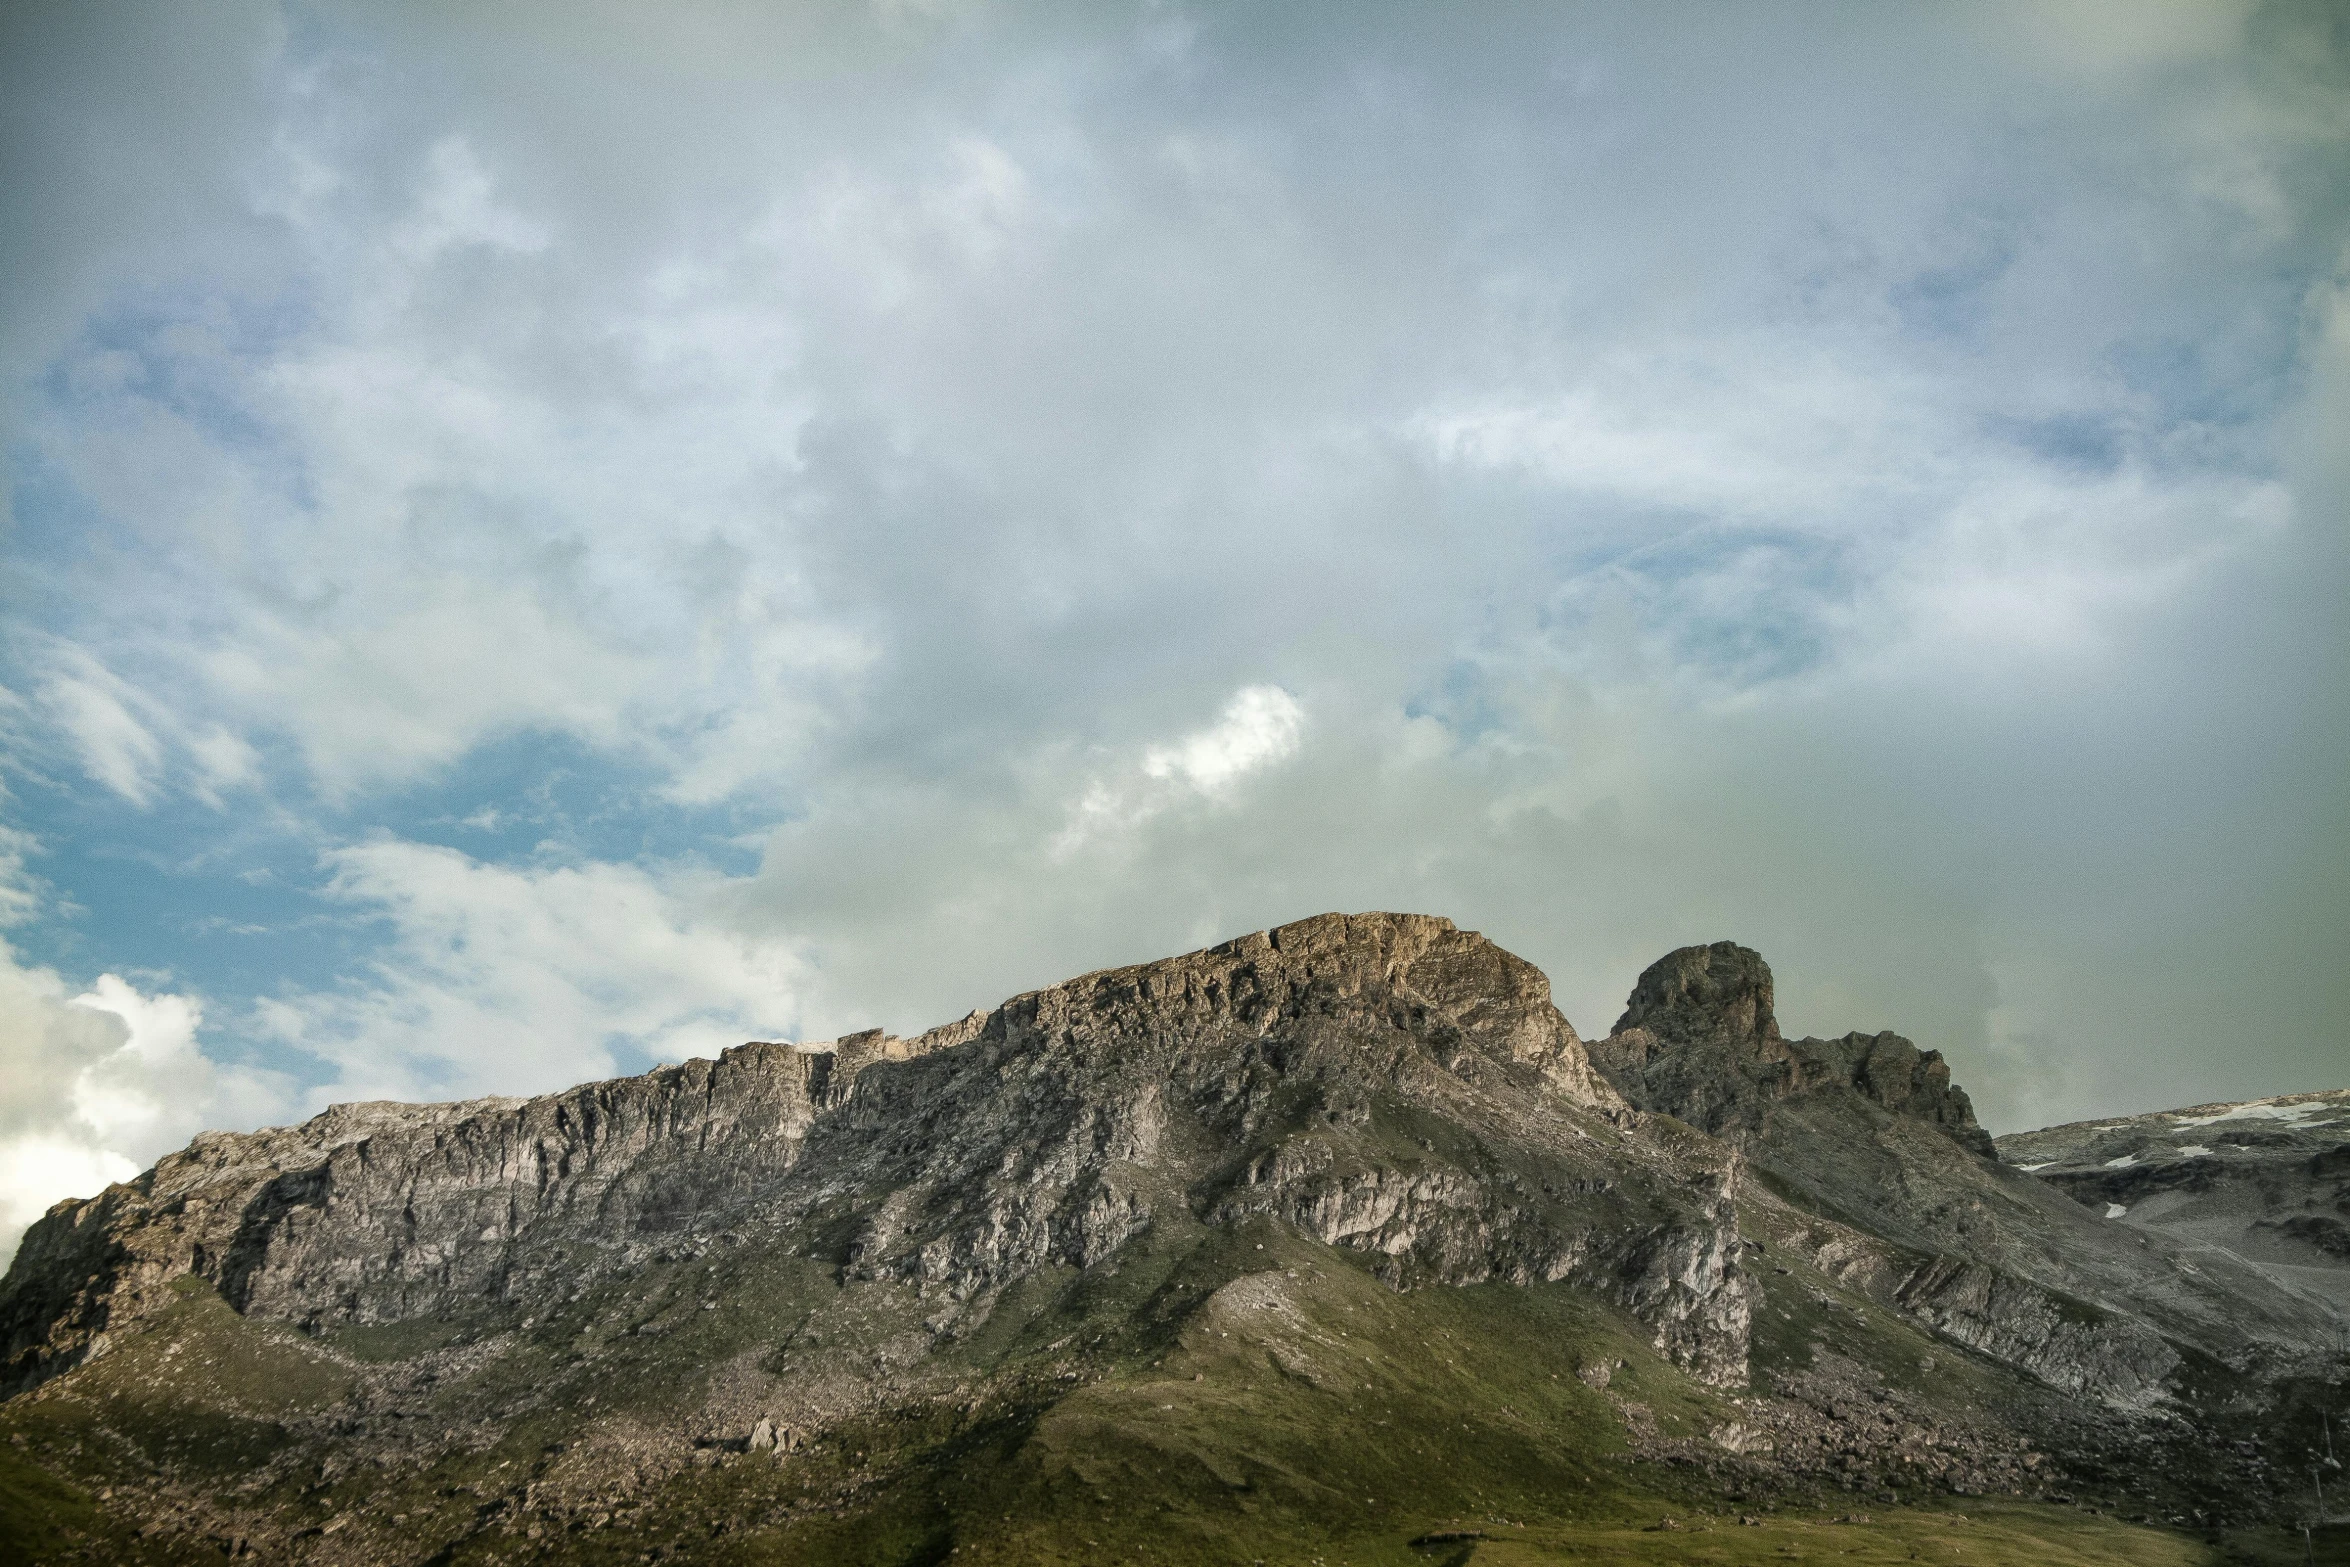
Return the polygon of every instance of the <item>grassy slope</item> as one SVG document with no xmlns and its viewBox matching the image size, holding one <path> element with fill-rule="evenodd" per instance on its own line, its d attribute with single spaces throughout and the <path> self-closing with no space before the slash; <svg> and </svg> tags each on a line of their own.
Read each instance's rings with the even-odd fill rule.
<svg viewBox="0 0 2350 1567">
<path fill-rule="evenodd" d="M 917 1326 L 918 1303 L 893 1286 L 840 1286 L 827 1263 L 768 1254 L 682 1262 L 536 1321 L 474 1373 L 420 1393 L 427 1409 L 453 1420 L 511 1400 L 529 1408 L 478 1447 L 443 1441 L 389 1466 L 336 1467 L 331 1439 L 296 1440 L 284 1421 L 335 1405 L 371 1360 L 393 1369 L 433 1338 L 467 1337 L 467 1324 L 343 1334 L 327 1348 L 237 1316 L 195 1287 L 166 1317 L 41 1396 L 0 1407 L 0 1535 L 25 1561 L 69 1560 L 74 1535 L 96 1562 L 221 1560 L 207 1540 L 134 1534 L 141 1510 L 91 1501 L 102 1487 L 133 1488 L 158 1467 L 222 1505 L 340 1525 L 306 1544 L 322 1561 L 365 1549 L 448 1563 L 700 1561 L 733 1564 L 1391 1563 L 1694 1562 L 2208 1563 L 2220 1555 L 2190 1538 L 2052 1507 L 1975 1501 L 1868 1511 L 1870 1522 L 1834 1522 L 1855 1504 L 1782 1508 L 1743 1526 L 1717 1478 L 1630 1459 L 1618 1400 L 1645 1405 L 1663 1436 L 1699 1437 L 1737 1412 L 1731 1396 L 1695 1385 L 1654 1356 L 1637 1324 L 1565 1287 L 1388 1291 L 1354 1257 L 1260 1227 L 1155 1235 L 1088 1274 L 1045 1275 L 1002 1303 L 985 1329 L 918 1368 L 931 1393 L 961 1385 L 969 1398 L 912 1397 L 781 1459 L 747 1452 L 685 1466 L 580 1529 L 510 1508 L 518 1481 L 584 1485 L 608 1428 L 681 1430 L 707 1397 L 710 1379 L 746 1354 L 809 1369 Z M 1823 1280 L 1766 1273 L 1757 1364 L 1801 1366 L 1818 1340 L 1913 1381 L 1929 1348 L 1951 1397 L 1989 1398 L 1994 1374 L 1864 1308 L 1822 1305 Z M 2244 1559 L 2298 1560 L 2299 1539 L 2239 1541 Z M 466 1534 L 502 1495 L 516 1524 Z M 1605 1394 L 1575 1374 L 1601 1361 L 1614 1372 Z M 1414 1547 L 1430 1533 L 1486 1535 Z"/>
<path fill-rule="evenodd" d="M 225 1500 L 235 1498 L 240 1481 L 288 1445 L 287 1417 L 331 1403 L 348 1388 L 350 1376 L 287 1332 L 241 1319 L 208 1288 L 193 1280 L 178 1285 L 179 1300 L 144 1331 L 124 1336 L 113 1351 L 40 1393 L 0 1405 L 0 1538 L 30 1561 L 79 1559 L 112 1563 L 219 1561 L 222 1553 L 213 1539 L 174 1529 L 140 1532 L 159 1520 L 144 1505 L 104 1506 L 118 1487 L 128 1502 L 142 1485 L 166 1470 L 196 1490 Z"/>
</svg>

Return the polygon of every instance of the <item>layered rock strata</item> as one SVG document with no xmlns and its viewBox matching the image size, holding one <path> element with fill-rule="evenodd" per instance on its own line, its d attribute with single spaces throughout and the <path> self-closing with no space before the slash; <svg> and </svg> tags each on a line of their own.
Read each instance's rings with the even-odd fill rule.
<svg viewBox="0 0 2350 1567">
<path fill-rule="evenodd" d="M 1376 1253 L 1395 1284 L 1577 1278 L 1652 1322 L 1660 1345 L 1713 1381 L 1743 1377 L 1747 1307 L 1735 1231 L 1735 1158 L 1702 1138 L 1627 1139 L 1624 1103 L 1592 1067 L 1538 970 L 1451 922 L 1421 916 L 1332 914 L 1178 958 L 1085 976 L 908 1040 L 868 1031 L 819 1048 L 768 1044 L 541 1098 L 427 1106 L 342 1105 L 296 1128 L 203 1137 L 134 1181 L 52 1211 L 27 1237 L 0 1298 L 8 1385 L 21 1389 L 105 1349 L 108 1330 L 154 1309 L 175 1277 L 205 1278 L 240 1312 L 312 1326 L 397 1321 L 576 1291 L 678 1239 L 723 1229 L 836 1246 L 847 1274 L 913 1281 L 938 1302 L 939 1332 L 986 1310 L 995 1290 L 1042 1266 L 1095 1264 L 1152 1224 L 1277 1217 L 1323 1240 Z"/>
<path fill-rule="evenodd" d="M 845 1101 L 864 1068 L 952 1042 L 976 1024 L 972 1019 L 908 1042 L 870 1031 L 819 1049 L 759 1042 L 636 1077 L 591 1083 L 555 1095 L 420 1105 L 383 1102 L 339 1105 L 300 1125 L 248 1134 L 205 1133 L 140 1176 L 88 1200 L 60 1204 L 26 1234 L 0 1299 L 7 1385 L 20 1389 L 105 1348 L 108 1325 L 135 1319 L 162 1302 L 176 1277 L 205 1278 L 237 1309 L 304 1323 L 391 1321 L 444 1310 L 451 1303 L 576 1288 L 561 1237 L 573 1237 L 585 1261 L 620 1238 L 681 1229 L 790 1170 L 816 1118 Z"/>
</svg>

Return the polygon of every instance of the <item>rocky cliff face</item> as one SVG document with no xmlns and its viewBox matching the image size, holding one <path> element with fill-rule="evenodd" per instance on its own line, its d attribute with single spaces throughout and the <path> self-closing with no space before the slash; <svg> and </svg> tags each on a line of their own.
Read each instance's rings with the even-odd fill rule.
<svg viewBox="0 0 2350 1567">
<path fill-rule="evenodd" d="M 857 1238 L 854 1265 L 867 1276 L 907 1278 L 963 1309 L 1039 1265 L 1089 1266 L 1175 1209 L 1224 1225 L 1273 1216 L 1322 1241 L 1374 1255 L 1395 1285 L 1575 1279 L 1623 1301 L 1652 1323 L 1662 1346 L 1716 1381 L 1744 1377 L 1745 1285 L 1736 1263 L 1734 1159 L 1693 1139 L 1636 1142 L 1623 1133 L 1624 1105 L 1596 1074 L 1538 970 L 1479 937 L 1426 917 L 1376 915 L 1308 920 L 1175 960 L 1094 975 L 1008 1002 L 988 1017 L 966 1049 L 935 1054 L 877 1080 L 810 1143 L 810 1166 L 888 1197 Z M 938 1135 L 949 1106 L 957 1134 Z"/>
<path fill-rule="evenodd" d="M 1677 949 L 1644 971 L 1611 1035 L 1592 1049 L 1602 1073 L 1637 1106 L 1676 1116 L 1711 1133 L 1758 1127 L 1774 1102 L 1802 1094 L 1849 1093 L 1886 1110 L 1933 1127 L 1976 1154 L 1996 1158 L 1991 1138 L 1975 1121 L 1971 1104 L 1938 1051 L 1923 1051 L 1897 1033 L 1849 1034 L 1835 1040 L 1782 1038 L 1773 1008 L 1773 975 L 1758 953 L 1729 942 Z"/>
<path fill-rule="evenodd" d="M 1274 1214 L 1327 1241 L 1375 1253 L 1397 1284 L 1577 1278 L 1621 1299 L 1653 1323 L 1662 1345 L 1718 1381 L 1743 1377 L 1745 1320 L 1727 1151 L 1690 1142 L 1633 1145 L 1613 1123 L 1625 1113 L 1532 966 L 1439 918 L 1329 915 L 1159 963 L 1083 977 L 906 1041 L 869 1033 L 811 1050 L 773 1043 L 543 1098 L 431 1106 L 343 1105 L 295 1129 L 203 1137 L 134 1182 L 52 1212 L 26 1237 L 0 1309 L 11 1385 L 24 1388 L 105 1348 L 109 1331 L 150 1311 L 182 1275 L 206 1279 L 239 1311 L 316 1327 L 437 1316 L 481 1300 L 522 1301 L 570 1291 L 696 1233 L 850 1224 L 846 1265 L 861 1278 L 906 1278 L 939 1300 L 942 1329 L 1038 1267 L 1093 1265 L 1176 1208 L 1222 1220 Z M 1443 1122 L 1444 1142 L 1407 1135 L 1409 1121 Z"/>
<path fill-rule="evenodd" d="M 250 1134 L 205 1134 L 139 1177 L 86 1201 L 61 1204 L 28 1232 L 0 1294 L 6 1385 L 21 1389 L 106 1348 L 108 1329 L 137 1319 L 167 1299 L 172 1281 L 189 1275 L 209 1281 L 235 1309 L 305 1324 L 393 1321 L 442 1311 L 453 1301 L 517 1298 L 576 1287 L 574 1273 L 688 1227 L 789 1171 L 818 1115 L 845 1100 L 863 1068 L 957 1038 L 953 1026 L 911 1042 L 861 1034 L 825 1051 L 769 1043 L 545 1097 L 427 1105 L 368 1103 L 337 1106 L 302 1125 Z"/>
</svg>

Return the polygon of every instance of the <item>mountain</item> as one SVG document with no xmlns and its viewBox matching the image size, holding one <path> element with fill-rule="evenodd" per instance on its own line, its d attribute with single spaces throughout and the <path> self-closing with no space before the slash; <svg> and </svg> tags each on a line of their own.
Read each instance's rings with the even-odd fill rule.
<svg viewBox="0 0 2350 1567">
<path fill-rule="evenodd" d="M 2227 1266 L 2250 1264 L 2284 1290 L 2326 1300 L 2343 1313 L 2350 1308 L 2350 1089 L 2233 1103 L 2209 1104 L 2150 1115 L 2064 1125 L 2000 1139 L 2000 1155 L 2108 1219 L 2172 1242 L 2190 1257 Z"/>
<path fill-rule="evenodd" d="M 1595 1061 L 1636 1107 L 1681 1118 L 1734 1142 L 1764 1181 L 1806 1211 L 1846 1223 L 1856 1234 L 1839 1242 L 1837 1272 L 1938 1333 L 2102 1404 L 2157 1409 L 2176 1398 L 2180 1379 L 2211 1363 L 2261 1385 L 2325 1377 L 2340 1361 L 2350 1255 L 2335 1253 L 2313 1274 L 2288 1274 L 2244 1231 L 2182 1247 L 2183 1234 L 2109 1222 L 2104 1185 L 2083 1184 L 2048 1144 L 2050 1164 L 2006 1165 L 1939 1056 L 1891 1033 L 1784 1041 L 1774 1020 L 1770 969 L 1754 951 L 1723 943 L 1673 952 L 1643 974 L 1614 1033 L 1593 1047 Z M 2270 1133 L 2303 1161 L 2316 1156 L 2333 1122 L 2319 1115 L 2300 1134 Z M 2289 1222 L 2331 1239 L 2333 1220 L 2297 1210 Z M 2038 1149 L 2070 1128 L 2007 1139 L 2006 1150 Z M 2298 1237 L 2279 1243 L 2305 1260 L 2311 1246 Z M 2339 1106 L 2341 1094 L 2307 1099 Z"/>
<path fill-rule="evenodd" d="M 1706 1559 L 1697 1531 L 1774 1561 L 1961 1548 L 1969 1561 L 2186 1561 L 2273 1547 L 2349 1360 L 2329 1234 L 2327 1117 L 2291 1118 L 2313 1181 L 2298 1207 L 2131 1223 L 2081 1199 L 2065 1129 L 2039 1173 L 2004 1162 L 1939 1057 L 1893 1034 L 1785 1041 L 1762 959 L 1728 943 L 1673 952 L 1642 976 L 1615 1031 L 1586 1046 L 1531 965 L 1443 919 L 1324 915 L 1170 960 L 1083 976 L 906 1040 L 871 1031 L 819 1046 L 764 1044 L 542 1098 L 339 1106 L 298 1127 L 201 1137 L 136 1180 L 55 1209 L 28 1234 L 0 1290 L 0 1530 L 30 1561 L 591 1562 L 1521 1561 Z"/>
</svg>

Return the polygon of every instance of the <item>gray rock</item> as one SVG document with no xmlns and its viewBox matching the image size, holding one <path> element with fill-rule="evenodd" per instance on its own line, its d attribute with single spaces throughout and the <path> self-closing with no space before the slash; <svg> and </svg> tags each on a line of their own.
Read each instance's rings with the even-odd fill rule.
<svg viewBox="0 0 2350 1567">
<path fill-rule="evenodd" d="M 1615 1124 L 1627 1114 L 1531 965 L 1440 918 L 1325 915 L 1171 960 L 1080 977 L 908 1040 L 869 1030 L 818 1048 L 768 1044 L 537 1099 L 339 1106 L 296 1128 L 204 1136 L 133 1181 L 55 1209 L 31 1230 L 0 1294 L 7 1385 L 21 1389 L 104 1350 L 109 1330 L 157 1308 L 178 1276 L 208 1279 L 238 1311 L 314 1327 L 394 1321 L 572 1292 L 651 1257 L 696 1252 L 718 1231 L 758 1231 L 793 1249 L 819 1209 L 857 1215 L 840 1263 L 851 1277 L 911 1279 L 943 1304 L 942 1329 L 986 1308 L 995 1291 L 1041 1266 L 1097 1264 L 1176 1205 L 1218 1223 L 1277 1218 L 1329 1242 L 1377 1253 L 1396 1285 L 1575 1278 L 1617 1299 L 1653 1325 L 1661 1347 L 1718 1382 L 1744 1377 L 1747 1285 L 1736 1264 L 1735 1161 L 1720 1145 L 1681 1136 L 1626 1142 Z M 1430 1118 L 1468 1130 L 1443 1149 L 1410 1146 L 1401 1127 Z"/>
<path fill-rule="evenodd" d="M 1936 1128 L 1974 1153 L 1996 1158 L 1994 1147 L 1941 1056 L 1891 1032 L 1791 1041 L 1782 1037 L 1774 1012 L 1772 972 L 1758 953 L 1731 942 L 1677 949 L 1642 973 L 1613 1032 L 1591 1049 L 1596 1066 L 1635 1106 L 1676 1116 L 1709 1132 L 1757 1127 L 1772 1102 L 1802 1094 L 1846 1093 Z"/>
<path fill-rule="evenodd" d="M 2286 1250 L 2311 1258 L 2324 1250 L 2306 1234 L 2248 1236 L 2254 1223 L 2321 1217 L 2312 1177 L 2267 1178 L 2267 1189 L 2295 1193 L 2231 1220 L 2235 1251 L 2149 1248 L 2146 1234 L 2105 1222 L 2107 1203 L 2123 1186 L 2204 1178 L 2175 1160 L 2133 1173 L 2102 1162 L 2155 1140 L 2148 1128 L 2114 1122 L 2090 1138 L 2077 1127 L 2007 1139 L 1995 1147 L 1941 1057 L 1892 1032 L 1785 1040 L 1774 1017 L 1772 972 L 1757 952 L 1726 942 L 1675 950 L 1642 974 L 1614 1031 L 1590 1047 L 1594 1064 L 1636 1107 L 1671 1115 L 1729 1140 L 1780 1190 L 1842 1226 L 1820 1232 L 1820 1265 L 1950 1339 L 2022 1369 L 2054 1387 L 2138 1409 L 2167 1397 L 2185 1345 L 2235 1367 L 2281 1377 L 2314 1367 L 2343 1337 L 2348 1292 L 2335 1297 L 2282 1269 Z M 2296 1171 L 2319 1153 L 2326 1119 L 2303 1117 L 2311 1128 L 2276 1146 Z M 2246 1138 L 2282 1139 L 2273 1118 L 2253 1118 L 2238 1129 Z M 2000 1155 L 2029 1164 L 2053 1160 L 2038 1178 L 2000 1163 Z M 2155 1204 L 2151 1216 L 2189 1210 Z"/>
<path fill-rule="evenodd" d="M 2081 1206 L 2120 1234 L 2158 1237 L 2182 1249 L 2190 1266 L 2249 1270 L 2288 1290 L 2325 1299 L 2350 1315 L 2350 1091 L 2335 1090 L 2069 1124 L 2000 1138 L 2001 1155 Z"/>
</svg>

